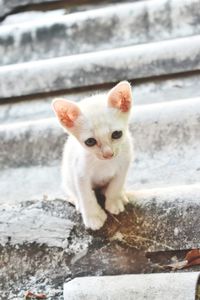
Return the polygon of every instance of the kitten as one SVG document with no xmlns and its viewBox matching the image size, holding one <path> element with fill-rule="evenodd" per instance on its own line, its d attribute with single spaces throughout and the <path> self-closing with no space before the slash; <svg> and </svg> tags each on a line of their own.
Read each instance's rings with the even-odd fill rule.
<svg viewBox="0 0 200 300">
<path fill-rule="evenodd" d="M 105 95 L 96 95 L 85 99 L 77 103 L 58 98 L 52 101 L 53 110 L 62 126 L 69 134 L 69 138 L 65 145 L 63 154 L 62 171 L 63 185 L 69 197 L 69 201 L 75 204 L 77 210 L 81 212 L 85 226 L 94 230 L 100 229 L 104 224 L 107 218 L 106 212 L 101 208 L 96 199 L 94 190 L 99 187 L 106 198 L 105 205 L 105 209 L 112 214 L 118 214 L 124 210 L 124 206 L 128 201 L 123 188 L 125 179 L 132 155 L 132 144 L 130 134 L 128 128 L 128 124 L 132 103 L 131 85 L 126 81 L 121 81 Z"/>
</svg>

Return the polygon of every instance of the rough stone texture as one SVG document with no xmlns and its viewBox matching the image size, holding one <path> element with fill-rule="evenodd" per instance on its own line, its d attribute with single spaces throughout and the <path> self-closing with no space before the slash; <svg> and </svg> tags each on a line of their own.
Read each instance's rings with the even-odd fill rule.
<svg viewBox="0 0 200 300">
<path fill-rule="evenodd" d="M 85 11 L 81 13 L 53 17 L 37 19 L 34 21 L 8 26 L 2 26 L 0 29 L 0 64 L 9 64 L 21 62 L 55 57 L 102 50 L 121 47 L 173 38 L 200 34 L 200 23 L 195 21 L 200 18 L 200 4 L 199 0 L 171 0 L 163 0 L 159 1 L 144 1 L 137 3 L 130 3 L 108 7 L 96 10 Z M 95 35 L 91 33 L 95 32 Z"/>
<path fill-rule="evenodd" d="M 7 245 L 4 247 L 0 246 L 1 265 L 0 272 L 0 286 L 1 300 L 24 300 L 25 292 L 29 290 L 36 293 L 41 292 L 45 293 L 48 297 L 48 300 L 63 300 L 63 283 L 71 278 L 71 272 L 67 265 L 69 261 L 69 257 L 62 251 L 64 250 L 55 247 L 49 248 L 44 245 L 39 245 L 35 243 L 21 246 L 16 245 L 14 246 Z"/>
<path fill-rule="evenodd" d="M 20 10 L 21 7 L 37 4 L 46 4 L 54 2 L 54 3 L 58 2 L 58 3 L 62 1 L 60 0 L 41 0 L 43 1 L 37 0 L 0 0 L 0 17 L 3 18 L 10 14 L 14 13 L 19 10 Z"/>
<path fill-rule="evenodd" d="M 64 142 L 66 138 L 66 135 L 58 125 L 53 117 L 52 119 L 46 119 L 35 121 L 30 121 L 25 123 L 9 124 L 5 132 L 5 127 L 1 126 L 1 138 L 5 137 L 4 142 L 1 146 L 1 152 L 0 161 L 1 166 L 7 167 L 6 166 L 9 160 L 11 162 L 10 166 L 29 166 L 37 164 L 46 164 L 49 160 L 50 165 L 56 160 L 61 157 L 62 149 Z M 12 148 L 12 152 L 8 150 Z"/>
<path fill-rule="evenodd" d="M 59 7 L 63 7 L 63 6 L 68 8 L 71 6 L 78 6 L 79 7 L 84 6 L 84 9 L 87 9 L 87 5 L 94 7 L 94 5 L 99 5 L 97 4 L 101 1 L 97 0 L 70 0 L 66 1 L 62 0 L 0 0 L 0 17 L 4 19 L 7 15 L 15 13 L 19 11 L 23 10 L 27 11 L 34 10 L 35 6 L 38 9 L 42 10 L 47 9 L 54 9 L 58 6 Z M 120 0 L 105 0 L 103 1 L 104 5 L 111 3 L 120 2 Z M 126 0 L 126 2 L 135 1 L 142 1 L 140 0 Z"/>
<path fill-rule="evenodd" d="M 77 278 L 65 284 L 64 291 L 64 300 L 86 300 L 90 299 L 97 300 L 102 299 L 107 300 L 114 299 L 118 300 L 125 299 L 130 300 L 134 299 L 141 300 L 175 300 L 173 299 L 182 300 L 186 299 L 189 300 L 195 300 L 196 288 L 199 276 L 199 273 L 192 273 L 180 274 L 162 274 L 134 275 L 114 276 L 81 278 Z"/>
<path fill-rule="evenodd" d="M 59 247 L 68 251 L 74 254 L 86 249 L 93 241 L 93 239 L 99 239 L 107 244 L 108 241 L 118 241 L 128 246 L 147 251 L 156 251 L 186 249 L 200 247 L 199 241 L 200 227 L 198 212 L 199 208 L 200 187 L 197 183 L 196 185 L 135 191 L 128 193 L 130 203 L 127 207 L 125 212 L 117 216 L 109 215 L 108 220 L 104 226 L 99 232 L 93 233 L 84 229 L 80 215 L 76 213 L 74 208 L 64 200 L 42 200 L 28 201 L 11 205 L 3 204 L 0 207 L 1 212 L 0 217 L 1 222 L 0 231 L 0 244 L 5 246 L 6 244 L 13 245 L 19 245 L 35 243 L 44 244 L 50 247 Z M 72 240 L 72 236 L 75 232 L 74 240 Z"/>
<path fill-rule="evenodd" d="M 1 211 L 5 212 L 1 216 L 1 231 L 1 239 L 0 243 L 5 246 L 8 242 L 15 245 L 18 244 L 23 244 L 23 242 L 30 243 L 46 244 L 49 246 L 60 247 L 64 248 L 68 246 L 68 239 L 75 223 L 71 221 L 66 218 L 65 219 L 58 216 L 60 206 L 58 201 L 57 204 L 56 211 L 52 212 L 51 213 L 50 208 L 48 212 L 48 202 L 45 208 L 45 203 L 40 202 L 35 204 L 30 205 L 25 203 L 22 205 L 17 207 L 9 206 L 1 206 Z M 24 206 L 27 205 L 27 207 L 23 207 L 24 204 Z"/>
<path fill-rule="evenodd" d="M 0 68 L 0 98 L 41 93 L 94 85 L 117 81 L 126 79 L 131 80 L 135 78 L 139 78 L 156 76 L 196 70 L 200 69 L 200 36 L 185 38 L 159 42 L 144 45 L 140 45 L 93 53 L 82 54 L 78 55 L 21 64 L 6 66 Z"/>
<path fill-rule="evenodd" d="M 193 74 L 178 75 L 165 78 L 154 78 L 149 80 L 145 80 L 141 82 L 134 80 L 133 85 L 133 89 L 134 105 L 139 105 L 186 99 L 187 98 L 190 102 L 190 98 L 200 97 L 200 74 L 197 72 Z M 51 102 L 55 95 L 52 96 L 27 98 L 17 102 L 12 102 L 1 104 L 0 111 L 0 123 L 2 124 L 20 121 L 36 120 L 54 116 L 51 107 Z M 106 88 L 99 88 L 97 91 L 96 88 L 89 88 L 88 90 L 71 93 L 58 94 L 57 97 L 63 97 L 70 100 L 79 101 L 85 97 L 101 92 L 104 93 L 113 87 L 113 83 Z"/>
<path fill-rule="evenodd" d="M 192 185 L 173 188 L 135 191 L 129 194 L 130 203 L 127 207 L 126 211 L 118 216 L 109 215 L 108 220 L 102 230 L 95 232 L 85 230 L 80 216 L 70 204 L 63 200 L 56 199 L 28 201 L 10 206 L 6 204 L 0 205 L 0 253 L 1 257 L 0 280 L 0 287 L 2 299 L 21 299 L 25 290 L 30 289 L 38 292 L 41 291 L 46 293 L 50 299 L 61 299 L 63 282 L 75 277 L 91 275 L 95 276 L 134 273 L 150 273 L 163 271 L 162 265 L 169 263 L 175 254 L 179 260 L 184 258 L 186 251 L 177 252 L 178 249 L 189 249 L 195 247 L 200 247 L 199 242 L 199 205 L 200 185 Z M 168 252 L 164 255 L 157 253 L 151 251 L 167 250 Z M 200 266 L 195 269 L 200 271 Z"/>
</svg>

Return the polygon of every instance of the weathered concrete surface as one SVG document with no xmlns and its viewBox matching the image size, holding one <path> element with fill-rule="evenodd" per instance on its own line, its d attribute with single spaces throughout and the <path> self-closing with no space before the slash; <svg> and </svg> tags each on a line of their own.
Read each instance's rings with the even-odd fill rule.
<svg viewBox="0 0 200 300">
<path fill-rule="evenodd" d="M 199 128 L 200 124 L 200 100 L 197 98 L 185 100 L 139 106 L 134 107 L 130 127 L 135 143 L 136 151 L 150 154 L 152 156 L 164 149 L 167 151 L 179 149 L 180 146 L 191 146 L 194 150 L 199 148 L 200 134 Z M 55 118 L 50 118 L 39 120 L 19 123 L 0 125 L 0 139 L 2 142 L 1 149 L 0 164 L 2 168 L 11 167 L 28 166 L 40 164 L 52 165 L 52 162 L 61 158 L 62 147 L 67 137 Z M 8 150 L 12 149 L 12 153 Z"/>
<path fill-rule="evenodd" d="M 37 293 L 41 292 L 48 296 L 48 300 L 63 300 L 63 283 L 71 278 L 71 272 L 68 266 L 69 260 L 69 256 L 64 253 L 62 249 L 56 248 L 49 248 L 44 245 L 39 245 L 35 243 L 20 246 L 16 245 L 11 247 L 8 243 L 5 247 L 0 246 L 1 265 L 0 272 L 0 286 L 1 300 L 23 300 L 25 293 L 29 290 Z"/>
<path fill-rule="evenodd" d="M 25 291 L 30 289 L 36 292 L 44 292 L 50 300 L 56 299 L 61 300 L 63 282 L 78 276 L 87 276 L 114 275 L 128 273 L 146 273 L 163 272 L 162 266 L 170 263 L 175 254 L 180 261 L 185 256 L 187 249 L 200 247 L 199 240 L 200 229 L 199 210 L 200 185 L 192 185 L 165 189 L 141 190 L 129 194 L 130 203 L 127 207 L 125 212 L 117 216 L 108 215 L 108 220 L 102 230 L 95 232 L 85 230 L 80 216 L 70 204 L 63 200 L 59 199 L 27 201 L 23 203 L 10 205 L 4 204 L 0 206 L 0 254 L 1 258 L 0 279 L 0 288 L 2 300 L 22 299 Z M 164 251 L 168 251 L 155 253 L 151 251 Z M 184 248 L 186 251 L 176 251 Z M 198 266 L 194 270 L 200 270 Z"/>
<path fill-rule="evenodd" d="M 1 207 L 1 211 L 5 211 L 4 212 L 1 217 L 1 225 L 0 229 L 1 235 L 1 239 L 0 243 L 5 246 L 9 242 L 14 245 L 19 244 L 27 243 L 32 244 L 30 243 L 46 244 L 51 247 L 60 247 L 64 248 L 68 246 L 68 239 L 73 228 L 75 224 L 71 221 L 66 218 L 66 219 L 57 216 L 59 211 L 59 202 L 57 201 L 56 213 L 51 212 L 51 210 L 48 211 L 48 202 L 45 208 L 45 203 L 40 202 L 35 204 L 30 205 L 25 203 L 20 206 L 9 206 L 5 205 Z M 23 207 L 23 205 L 27 205 L 27 207 Z"/>
<path fill-rule="evenodd" d="M 191 273 L 163 274 L 133 275 L 114 276 L 98 277 L 87 277 L 77 278 L 69 282 L 64 285 L 64 300 L 86 300 L 90 299 L 97 300 L 102 299 L 106 300 L 113 299 L 119 300 L 124 299 L 130 300 L 134 299 L 141 300 L 161 300 L 159 299 L 168 300 L 175 300 L 173 299 L 182 300 L 196 300 L 196 287 L 200 273 L 190 272 Z"/>
<path fill-rule="evenodd" d="M 143 251 L 132 248 L 128 248 L 118 243 L 112 243 L 112 249 L 109 242 L 106 246 L 102 242 L 97 242 L 92 251 L 93 253 L 87 258 L 83 257 L 83 252 L 79 254 L 79 260 L 78 256 L 70 257 L 67 252 L 59 248 L 50 248 L 44 245 L 39 245 L 35 243 L 21 246 L 12 246 L 8 244 L 6 247 L 0 247 L 1 262 L 0 275 L 0 288 L 2 300 L 14 300 L 24 299 L 24 293 L 28 290 L 45 293 L 49 300 L 63 300 L 63 283 L 77 276 L 95 276 L 110 275 L 150 273 L 165 272 L 165 270 L 159 269 L 158 262 L 161 266 L 172 262 L 172 257 L 176 255 L 178 260 L 182 260 L 187 251 L 171 251 L 154 254 L 158 257 L 155 264 L 152 260 L 146 258 Z M 88 252 L 92 252 L 90 248 Z M 109 258 L 111 261 L 109 265 Z"/>
<path fill-rule="evenodd" d="M 20 123 L 7 125 L 8 126 L 6 132 L 3 124 L 1 127 L 1 138 L 5 137 L 4 141 L 1 146 L 0 165 L 5 168 L 8 162 L 10 159 L 10 166 L 29 166 L 37 164 L 43 164 L 48 161 L 52 164 L 56 159 L 61 158 L 62 148 L 67 136 L 62 131 L 60 127 L 54 125 L 57 125 L 54 118 L 50 119 L 46 119 L 34 121 L 29 121 L 24 123 Z M 54 137 L 52 141 L 49 140 L 50 137 Z M 45 150 L 41 152 L 42 149 Z M 12 149 L 12 151 L 8 150 Z M 50 161 L 48 160 L 50 157 Z M 50 143 L 46 142 L 49 141 Z"/>
<path fill-rule="evenodd" d="M 85 10 L 86 8 L 86 3 L 90 6 L 94 7 L 94 5 L 98 5 L 99 0 L 92 0 L 94 1 L 88 0 L 70 0 L 66 1 L 62 0 L 0 0 L 0 17 L 2 18 L 10 14 L 15 13 L 22 10 L 32 11 L 35 8 L 42 10 L 47 9 L 54 9 L 57 7 L 65 7 L 69 8 L 71 6 L 76 6 L 80 7 L 83 5 Z M 117 1 L 113 0 L 105 0 L 103 1 L 102 1 L 105 5 L 110 3 L 114 3 Z M 134 1 L 142 1 L 140 0 L 131 0 Z M 126 0 L 126 2 L 132 1 L 130 0 Z M 117 0 L 118 3 L 121 0 Z"/>
<path fill-rule="evenodd" d="M 27 5 L 40 4 L 45 3 L 58 2 L 62 2 L 59 0 L 24 0 L 0 0 L 0 16 L 1 18 L 6 16 L 11 13 L 15 12 L 22 7 Z"/>
<path fill-rule="evenodd" d="M 200 73 L 197 72 L 193 74 L 177 75 L 164 78 L 155 78 L 148 80 L 144 80 L 141 82 L 137 80 L 134 80 L 133 87 L 134 105 L 139 105 L 178 100 L 200 97 Z M 2 124 L 20 121 L 24 121 L 48 118 L 54 116 L 52 112 L 51 105 L 52 100 L 56 95 L 41 97 L 29 97 L 24 99 L 20 99 L 21 101 L 14 102 L 12 98 L 9 100 L 13 102 L 1 104 L 0 109 L 0 123 Z M 99 87 L 98 89 L 90 87 L 84 91 L 77 91 L 73 93 L 63 93 L 57 95 L 59 97 L 63 97 L 70 100 L 79 101 L 84 98 L 92 95 L 98 92 L 104 93 L 114 86 L 112 84 L 105 87 Z"/>
<path fill-rule="evenodd" d="M 4 204 L 0 205 L 0 244 L 5 246 L 8 242 L 11 245 L 22 245 L 25 243 L 33 243 L 44 244 L 50 247 L 59 247 L 73 253 L 78 253 L 84 250 L 99 238 L 106 243 L 109 241 L 118 241 L 127 246 L 148 251 L 156 251 L 199 248 L 200 221 L 199 216 L 200 184 L 193 185 L 165 188 L 133 191 L 128 193 L 130 203 L 127 207 L 125 212 L 115 217 L 110 215 L 107 222 L 102 229 L 94 234 L 85 230 L 80 215 L 76 213 L 74 208 L 64 200 L 42 200 L 28 201 L 11 205 Z M 72 237 L 75 233 L 73 242 Z"/>
<path fill-rule="evenodd" d="M 43 166 L 27 167 L 9 168 L 5 170 L 0 170 L 0 203 L 5 203 L 10 204 L 18 202 L 26 201 L 28 199 L 33 200 L 37 199 L 50 198 L 54 197 L 61 198 L 65 196 L 62 190 L 61 185 L 60 160 L 59 162 L 56 162 L 56 165 L 50 166 Z"/>
<path fill-rule="evenodd" d="M 190 71 L 199 70 L 200 66 L 200 36 L 194 36 L 185 38 L 177 39 L 155 43 L 133 46 L 100 52 L 90 53 L 39 61 L 14 65 L 4 66 L 0 68 L 0 98 L 26 95 L 49 92 L 80 87 L 89 86 L 122 80 L 125 78 L 129 80 L 136 78 L 142 78 L 176 73 Z"/>
<path fill-rule="evenodd" d="M 112 299 L 125 299 L 129 300 L 133 299 L 142 300 L 161 300 L 159 299 L 168 300 L 175 300 L 173 299 L 182 300 L 186 299 L 189 300 L 195 300 L 197 282 L 199 277 L 199 272 L 189 273 L 165 274 L 132 275 L 115 276 L 97 277 L 88 277 L 77 278 L 65 284 L 64 289 L 64 300 L 79 300 L 95 299 L 93 300 L 103 299 L 107 300 Z"/>
<path fill-rule="evenodd" d="M 148 272 L 158 272 L 160 271 L 156 264 L 150 261 L 145 257 L 145 253 L 136 249 L 128 248 L 122 244 L 112 242 L 112 248 L 109 243 L 107 244 L 97 241 L 93 248 L 88 250 L 89 255 L 84 258 L 84 249 L 76 255 L 72 254 L 69 250 L 65 251 L 61 248 L 51 247 L 34 243 L 30 244 L 13 246 L 8 244 L 4 247 L 0 247 L 1 264 L 0 273 L 0 284 L 1 300 L 24 299 L 24 293 L 28 290 L 45 293 L 49 300 L 63 300 L 63 283 L 77 276 L 97 275 L 115 274 L 119 274 L 135 272 L 139 273 Z M 177 258 L 182 259 L 182 250 L 181 253 L 176 252 Z M 163 261 L 158 261 L 161 263 L 168 263 L 165 257 Z M 170 258 L 176 253 L 170 253 Z M 74 236 L 72 236 L 71 243 L 73 243 Z M 111 260 L 112 264 L 106 263 Z M 91 249 L 93 253 L 91 255 Z"/>
<path fill-rule="evenodd" d="M 24 0 L 0 0 L 0 16 L 1 18 L 5 17 L 10 14 L 15 13 L 19 10 L 21 9 L 19 8 L 30 6 L 30 10 L 31 8 L 33 9 L 32 5 L 41 5 L 41 9 L 42 8 L 42 4 L 49 4 L 53 2 L 54 3 L 59 2 L 57 3 L 62 3 L 62 0 Z M 76 5 L 78 2 L 79 1 L 76 1 Z M 70 2 L 69 0 L 68 2 Z"/>
<path fill-rule="evenodd" d="M 33 60 L 39 60 L 49 58 L 96 51 L 133 45 L 141 43 L 146 43 L 161 40 L 200 34 L 200 23 L 196 21 L 200 16 L 200 4 L 198 0 L 171 0 L 162 0 L 160 1 L 143 1 L 136 3 L 130 3 L 112 6 L 99 9 L 86 11 L 79 13 L 54 17 L 38 19 L 34 21 L 8 26 L 4 26 L 0 27 L 0 64 L 10 64 Z"/>
</svg>

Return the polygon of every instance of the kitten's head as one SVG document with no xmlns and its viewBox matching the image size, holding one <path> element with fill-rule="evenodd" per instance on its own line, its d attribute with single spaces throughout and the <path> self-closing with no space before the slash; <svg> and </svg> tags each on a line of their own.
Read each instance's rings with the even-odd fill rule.
<svg viewBox="0 0 200 300">
<path fill-rule="evenodd" d="M 53 100 L 52 106 L 57 117 L 62 126 L 70 134 L 74 135 L 85 149 L 93 154 L 100 159 L 110 159 L 116 156 L 120 152 L 121 146 L 127 133 L 129 116 L 132 104 L 132 93 L 130 84 L 126 81 L 121 81 L 105 95 L 96 95 L 85 99 L 77 103 L 58 98 L 58 99 Z"/>
</svg>

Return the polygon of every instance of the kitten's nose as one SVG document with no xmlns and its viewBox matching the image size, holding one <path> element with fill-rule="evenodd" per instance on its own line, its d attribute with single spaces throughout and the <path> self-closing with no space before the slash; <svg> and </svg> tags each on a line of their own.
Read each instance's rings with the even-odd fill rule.
<svg viewBox="0 0 200 300">
<path fill-rule="evenodd" d="M 109 153 L 111 154 L 103 154 L 103 156 L 105 159 L 109 159 L 113 157 L 113 153 Z"/>
<path fill-rule="evenodd" d="M 112 150 L 106 150 L 108 151 L 104 151 L 103 154 L 103 158 L 107 159 L 111 159 L 113 157 L 114 153 L 113 154 Z"/>
</svg>

